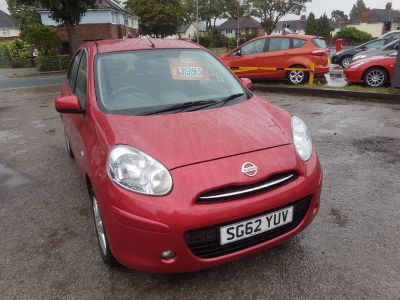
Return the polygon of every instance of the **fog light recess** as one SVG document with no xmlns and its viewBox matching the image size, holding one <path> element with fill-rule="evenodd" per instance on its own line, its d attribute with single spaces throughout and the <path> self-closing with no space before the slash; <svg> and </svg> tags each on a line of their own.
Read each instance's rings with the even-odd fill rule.
<svg viewBox="0 0 400 300">
<path fill-rule="evenodd" d="M 161 258 L 165 260 L 170 260 L 176 257 L 176 255 L 174 251 L 170 250 L 166 250 L 161 253 Z"/>
</svg>

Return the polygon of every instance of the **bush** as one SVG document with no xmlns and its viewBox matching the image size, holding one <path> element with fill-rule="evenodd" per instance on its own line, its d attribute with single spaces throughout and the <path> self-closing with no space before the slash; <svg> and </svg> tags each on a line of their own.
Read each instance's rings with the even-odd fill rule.
<svg viewBox="0 0 400 300">
<path fill-rule="evenodd" d="M 344 39 L 357 43 L 364 43 L 369 41 L 373 39 L 372 35 L 366 32 L 362 31 L 359 30 L 354 27 L 347 27 L 342 29 L 335 35 L 335 39 Z"/>
<path fill-rule="evenodd" d="M 47 27 L 41 24 L 31 24 L 25 28 L 21 34 L 21 37 L 27 42 L 37 47 L 39 52 L 39 56 L 51 56 L 56 54 L 56 49 L 60 47 L 61 41 L 58 35 L 56 30 Z"/>
<path fill-rule="evenodd" d="M 69 66 L 70 60 L 70 56 L 68 55 L 60 55 L 58 56 L 40 56 L 36 58 L 36 65 L 39 71 L 58 71 L 67 70 Z"/>
<path fill-rule="evenodd" d="M 12 61 L 17 60 L 28 59 L 32 56 L 31 55 L 28 50 L 29 46 L 26 42 L 20 39 L 17 39 L 13 40 L 0 43 L 0 47 L 6 50 L 8 54 Z"/>
</svg>

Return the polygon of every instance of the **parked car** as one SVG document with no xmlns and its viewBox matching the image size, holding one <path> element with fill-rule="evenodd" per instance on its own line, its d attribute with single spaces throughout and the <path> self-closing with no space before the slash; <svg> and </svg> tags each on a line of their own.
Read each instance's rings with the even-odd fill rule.
<svg viewBox="0 0 400 300">
<path fill-rule="evenodd" d="M 389 32 L 382 36 L 382 38 L 393 38 L 400 39 L 400 30 L 396 30 L 398 31 L 393 31 Z"/>
<path fill-rule="evenodd" d="M 383 47 L 379 49 L 374 49 L 362 52 L 359 54 L 354 56 L 351 62 L 352 63 L 359 60 L 371 57 L 378 56 L 385 56 L 391 53 L 399 48 L 400 43 L 400 39 L 397 39 Z"/>
<path fill-rule="evenodd" d="M 105 263 L 115 266 L 116 262 L 138 270 L 165 273 L 186 272 L 214 266 L 243 257 L 273 246 L 304 230 L 311 222 L 318 211 L 322 179 L 322 170 L 305 122 L 250 92 L 251 83 L 249 79 L 238 79 L 213 55 L 198 45 L 183 41 L 148 39 L 128 39 L 84 43 L 75 55 L 55 106 L 62 118 L 68 152 L 74 158 L 87 186 L 91 200 L 100 252 Z"/>
<path fill-rule="evenodd" d="M 345 68 L 350 65 L 351 62 L 353 57 L 354 56 L 362 52 L 370 50 L 374 50 L 379 49 L 390 43 L 396 39 L 392 38 L 379 38 L 381 39 L 376 39 L 363 44 L 357 47 L 348 49 L 345 49 L 336 53 L 332 58 L 332 63 L 340 65 L 344 68 Z"/>
<path fill-rule="evenodd" d="M 329 72 L 329 52 L 326 44 L 324 40 L 315 36 L 287 34 L 285 35 L 274 35 L 256 38 L 225 54 L 220 57 L 221 61 L 233 70 L 244 67 L 289 68 L 309 68 L 313 62 L 315 65 L 315 74 L 320 77 Z M 308 72 L 294 70 L 290 71 L 280 70 L 257 70 L 255 71 L 245 71 L 236 73 L 237 76 L 255 79 L 264 79 L 268 78 L 279 79 L 286 79 L 293 84 L 301 84 L 306 82 L 308 78 Z"/>
<path fill-rule="evenodd" d="M 364 59 L 357 61 L 353 63 L 344 70 L 344 72 L 346 79 L 349 83 L 363 83 L 370 87 L 381 87 L 389 84 L 393 78 L 394 70 L 395 65 L 397 56 L 397 51 L 385 56 L 378 56 Z"/>
</svg>

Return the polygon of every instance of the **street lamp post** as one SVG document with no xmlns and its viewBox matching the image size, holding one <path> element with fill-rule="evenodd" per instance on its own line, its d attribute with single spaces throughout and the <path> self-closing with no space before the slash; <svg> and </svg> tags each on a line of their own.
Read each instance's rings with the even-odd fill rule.
<svg viewBox="0 0 400 300">
<path fill-rule="evenodd" d="M 240 41 L 240 10 L 241 0 L 238 0 L 238 4 L 237 19 L 237 47 L 239 47 Z"/>
<path fill-rule="evenodd" d="M 197 44 L 199 44 L 199 11 L 198 0 L 196 0 L 196 32 Z"/>
</svg>

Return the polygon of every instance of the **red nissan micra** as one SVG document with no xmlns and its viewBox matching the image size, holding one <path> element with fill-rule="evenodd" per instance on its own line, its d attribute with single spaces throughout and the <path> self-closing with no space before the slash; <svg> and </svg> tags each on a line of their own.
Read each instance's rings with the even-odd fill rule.
<svg viewBox="0 0 400 300">
<path fill-rule="evenodd" d="M 249 90 L 250 82 L 244 79 L 240 81 L 217 58 L 201 47 L 189 42 L 168 40 L 131 39 L 93 42 L 85 43 L 75 55 L 61 93 L 54 105 L 61 114 L 69 154 L 74 158 L 87 185 L 92 204 L 100 252 L 103 259 L 109 265 L 119 263 L 132 268 L 149 272 L 171 273 L 192 271 L 228 262 L 272 246 L 298 233 L 308 226 L 318 211 L 322 177 L 321 167 L 305 123 L 276 106 L 252 94 Z"/>
</svg>

